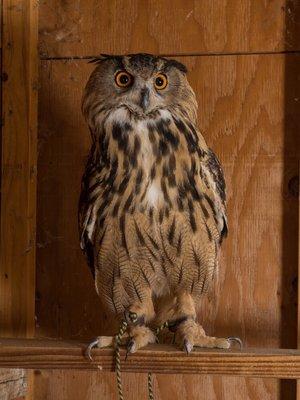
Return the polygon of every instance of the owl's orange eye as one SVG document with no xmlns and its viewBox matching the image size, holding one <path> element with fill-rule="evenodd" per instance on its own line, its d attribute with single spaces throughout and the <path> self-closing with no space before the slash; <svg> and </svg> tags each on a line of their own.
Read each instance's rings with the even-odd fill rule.
<svg viewBox="0 0 300 400">
<path fill-rule="evenodd" d="M 126 88 L 130 86 L 132 84 L 133 80 L 133 78 L 128 72 L 124 71 L 120 71 L 116 73 L 115 77 L 115 81 L 116 85 L 122 88 Z"/>
<path fill-rule="evenodd" d="M 165 89 L 168 83 L 168 79 L 167 79 L 166 75 L 162 74 L 158 74 L 155 79 L 154 85 L 157 90 L 161 90 Z"/>
</svg>

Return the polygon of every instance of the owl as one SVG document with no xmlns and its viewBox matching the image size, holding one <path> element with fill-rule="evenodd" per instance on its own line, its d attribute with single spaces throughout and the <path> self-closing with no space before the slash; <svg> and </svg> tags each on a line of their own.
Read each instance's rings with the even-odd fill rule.
<svg viewBox="0 0 300 400">
<path fill-rule="evenodd" d="M 93 275 L 96 289 L 109 315 L 118 320 L 125 319 L 128 325 L 127 352 L 132 353 L 156 340 L 152 327 L 167 320 L 170 331 L 175 332 L 176 342 L 189 353 L 196 346 L 212 348 L 230 348 L 231 338 L 208 337 L 197 319 L 197 307 L 213 279 L 218 263 L 218 254 L 223 239 L 227 233 L 225 183 L 221 166 L 215 154 L 207 145 L 197 126 L 197 104 L 195 95 L 187 80 L 187 69 L 181 62 L 148 54 L 131 54 L 123 56 L 104 55 L 94 60 L 96 66 L 89 79 L 83 95 L 82 109 L 91 133 L 92 143 L 83 179 L 79 207 L 80 242 Z M 111 345 L 113 338 L 99 336 L 88 349 Z"/>
</svg>

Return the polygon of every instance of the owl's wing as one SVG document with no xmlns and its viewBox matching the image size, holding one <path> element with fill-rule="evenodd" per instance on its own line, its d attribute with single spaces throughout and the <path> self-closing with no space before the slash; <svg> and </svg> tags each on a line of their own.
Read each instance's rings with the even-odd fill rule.
<svg viewBox="0 0 300 400">
<path fill-rule="evenodd" d="M 93 169 L 92 155 L 90 155 L 86 168 L 85 172 L 82 179 L 81 188 L 81 192 L 79 200 L 78 213 L 78 223 L 80 239 L 80 244 L 81 248 L 86 256 L 88 264 L 94 278 L 95 278 L 94 253 L 94 245 L 93 240 L 95 228 L 95 220 L 93 217 L 93 203 L 91 198 L 92 192 L 92 188 L 91 186 L 93 182 L 94 176 L 93 172 L 94 168 Z"/>
<path fill-rule="evenodd" d="M 220 216 L 223 220 L 223 226 L 220 233 L 221 235 L 221 240 L 227 236 L 228 230 L 226 210 L 226 187 L 223 170 L 221 165 L 215 153 L 209 148 L 205 164 L 210 174 L 211 178 L 215 184 L 215 189 L 218 200 Z"/>
</svg>

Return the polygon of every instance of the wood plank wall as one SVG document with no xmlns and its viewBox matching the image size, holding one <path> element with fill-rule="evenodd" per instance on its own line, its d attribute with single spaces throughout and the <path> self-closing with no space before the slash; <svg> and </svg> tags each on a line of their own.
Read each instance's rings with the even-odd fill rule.
<svg viewBox="0 0 300 400">
<path fill-rule="evenodd" d="M 1 229 L 0 242 L 1 246 L 0 269 L 0 328 L 1 336 L 30 337 L 34 332 L 35 253 L 36 189 L 37 162 L 36 158 L 37 132 L 37 91 L 38 87 L 37 28 L 37 7 L 33 5 L 31 1 L 23 1 L 13 0 L 3 3 L 3 20 L 2 97 L 2 123 L 1 136 L 2 140 L 1 181 Z"/>
<path fill-rule="evenodd" d="M 38 27 L 37 3 L 33 0 L 4 0 L 0 2 L 1 12 L 1 93 L 1 174 L 0 263 L 0 336 L 5 337 L 32 337 L 34 333 L 35 286 L 36 210 L 37 156 L 37 103 L 38 81 L 38 54 L 37 49 Z M 31 398 L 31 374 L 27 374 L 27 383 L 29 390 L 25 386 L 25 373 L 21 371 L 2 371 L 1 399 L 28 393 L 27 399 Z"/>
<path fill-rule="evenodd" d="M 209 296 L 203 300 L 200 317 L 209 332 L 218 335 L 239 335 L 248 347 L 297 347 L 297 274 L 298 206 L 297 193 L 300 86 L 300 27 L 296 2 L 243 0 L 192 1 L 188 0 L 77 0 L 41 0 L 39 10 L 40 85 L 38 173 L 37 310 L 37 336 L 89 339 L 101 333 L 114 333 L 108 316 L 104 314 L 94 289 L 92 280 L 78 245 L 77 228 L 77 203 L 82 172 L 90 143 L 88 130 L 80 114 L 80 101 L 83 88 L 92 68 L 87 62 L 88 57 L 102 53 L 150 52 L 174 56 L 189 67 L 189 79 L 197 95 L 199 106 L 199 125 L 210 146 L 214 148 L 223 163 L 228 185 L 228 205 L 230 234 L 224 245 L 219 276 Z M 295 385 L 270 379 L 255 379 L 164 375 L 155 377 L 157 399 L 254 400 L 295 399 Z M 65 371 L 36 371 L 35 400 L 79 400 L 117 399 L 115 379 L 112 374 Z M 126 398 L 146 399 L 146 375 L 124 374 Z"/>
</svg>

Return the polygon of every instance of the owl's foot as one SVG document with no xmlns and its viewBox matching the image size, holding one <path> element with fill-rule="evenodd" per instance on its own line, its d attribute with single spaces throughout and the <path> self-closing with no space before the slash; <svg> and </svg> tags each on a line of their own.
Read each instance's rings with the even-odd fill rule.
<svg viewBox="0 0 300 400">
<path fill-rule="evenodd" d="M 152 298 L 152 292 L 151 288 L 144 288 L 139 295 L 142 296 L 138 299 L 133 301 L 125 311 L 124 316 L 125 320 L 129 326 L 135 325 L 139 325 L 141 326 L 146 324 L 150 322 L 155 316 L 155 312 L 153 303 Z"/>
<path fill-rule="evenodd" d="M 155 343 L 156 341 L 156 337 L 154 333 L 153 333 L 151 329 L 145 326 L 132 326 L 130 329 L 130 338 L 127 344 L 127 355 L 133 353 L 134 353 L 139 349 L 151 343 Z"/>
<path fill-rule="evenodd" d="M 192 319 L 188 319 L 180 323 L 176 331 L 176 341 L 186 352 L 188 354 L 192 351 L 194 347 L 211 348 L 229 349 L 231 347 L 231 343 L 235 341 L 242 347 L 242 341 L 238 338 L 220 338 L 207 336 L 202 326 L 197 323 Z"/>
<path fill-rule="evenodd" d="M 96 338 L 86 347 L 86 348 L 84 353 L 86 358 L 87 358 L 91 361 L 93 361 L 92 355 L 91 354 L 93 349 L 96 348 L 100 348 L 113 347 L 115 342 L 115 337 L 111 336 L 100 336 Z M 128 339 L 128 335 L 129 334 L 125 333 L 121 340 L 121 345 L 125 345 Z"/>
</svg>

